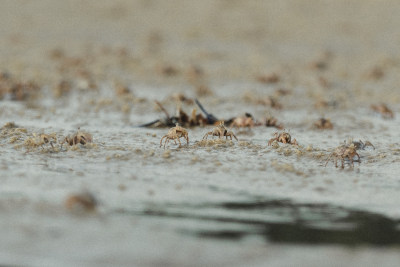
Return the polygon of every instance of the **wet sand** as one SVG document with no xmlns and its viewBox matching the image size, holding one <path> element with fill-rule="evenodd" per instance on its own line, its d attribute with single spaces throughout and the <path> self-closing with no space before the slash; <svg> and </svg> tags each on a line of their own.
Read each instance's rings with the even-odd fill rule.
<svg viewBox="0 0 400 267">
<path fill-rule="evenodd" d="M 244 266 L 322 266 L 394 266 L 399 260 L 399 190 L 400 157 L 398 112 L 400 108 L 398 47 L 400 36 L 396 34 L 400 5 L 395 1 L 336 1 L 331 3 L 316 1 L 282 1 L 278 3 L 257 1 L 211 1 L 193 2 L 177 1 L 71 1 L 64 3 L 52 1 L 5 1 L 1 10 L 0 51 L 1 74 L 0 85 L 0 183 L 1 236 L 0 263 L 35 266 L 107 265 L 132 266 Z M 194 101 L 197 97 L 206 109 L 221 120 L 251 113 L 259 122 L 273 115 L 300 145 L 278 144 L 268 145 L 268 141 L 278 129 L 274 127 L 230 128 L 240 140 L 202 142 L 203 135 L 213 129 L 212 125 L 188 127 L 190 144 L 177 147 L 172 140 L 166 149 L 160 147 L 160 140 L 170 127 L 146 128 L 136 126 L 158 119 L 165 119 L 165 114 L 153 101 L 160 101 L 171 117 L 180 106 L 189 115 L 194 108 L 201 113 Z M 326 160 L 335 148 L 349 140 L 370 142 L 375 146 L 358 150 L 361 160 L 343 169 Z M 97 200 L 95 211 L 84 210 L 78 213 L 65 203 L 69 196 L 88 190 Z M 92 143 L 71 146 L 61 141 L 77 132 L 78 128 L 93 135 Z M 370 107 L 384 102 L 393 112 L 393 118 L 378 113 Z M 334 129 L 317 129 L 312 125 L 321 117 L 330 119 Z M 53 134 L 58 140 L 53 144 L 40 142 L 40 134 Z"/>
</svg>

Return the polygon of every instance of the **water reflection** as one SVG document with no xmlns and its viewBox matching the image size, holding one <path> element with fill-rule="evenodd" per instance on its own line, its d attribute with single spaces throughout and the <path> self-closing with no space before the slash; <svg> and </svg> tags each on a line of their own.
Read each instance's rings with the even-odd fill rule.
<svg viewBox="0 0 400 267">
<path fill-rule="evenodd" d="M 351 210 L 336 206 L 315 204 L 299 204 L 286 200 L 270 200 L 266 201 L 213 203 L 198 205 L 168 205 L 153 207 L 140 213 L 146 216 L 160 216 L 166 218 L 191 221 L 193 223 L 178 227 L 180 232 L 205 238 L 213 238 L 237 240 L 252 236 L 260 237 L 269 242 L 320 244 L 334 244 L 357 245 L 365 244 L 382 245 L 394 245 L 400 244 L 399 222 L 378 214 L 361 211 Z M 240 227 L 230 227 L 236 225 Z"/>
</svg>

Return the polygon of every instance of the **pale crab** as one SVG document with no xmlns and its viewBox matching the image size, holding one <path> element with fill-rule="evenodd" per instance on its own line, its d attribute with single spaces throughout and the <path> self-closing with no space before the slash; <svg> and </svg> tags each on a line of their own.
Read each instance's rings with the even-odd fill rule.
<svg viewBox="0 0 400 267">
<path fill-rule="evenodd" d="M 39 143 L 43 149 L 43 145 L 49 143 L 54 150 L 53 142 L 57 142 L 57 138 L 55 133 L 51 134 L 42 134 L 39 136 L 40 140 Z"/>
<path fill-rule="evenodd" d="M 29 148 L 41 146 L 43 150 L 45 148 L 44 145 L 48 144 L 52 147 L 53 151 L 55 149 L 53 144 L 57 142 L 57 138 L 56 133 L 48 134 L 42 134 L 38 135 L 35 133 L 33 133 L 33 137 L 27 138 L 24 143 L 25 145 L 28 149 L 29 151 Z"/>
<path fill-rule="evenodd" d="M 87 191 L 85 191 L 80 193 L 71 195 L 66 199 L 65 204 L 66 208 L 71 211 L 78 213 L 89 212 L 94 212 L 99 203 L 95 196 L 91 193 Z"/>
<path fill-rule="evenodd" d="M 383 103 L 382 103 L 375 105 L 371 105 L 371 109 L 378 113 L 380 113 L 383 118 L 388 119 L 392 119 L 394 118 L 394 114 L 392 110 L 385 104 Z"/>
<path fill-rule="evenodd" d="M 278 129 L 282 129 L 284 128 L 282 124 L 278 124 L 278 122 L 276 118 L 271 116 L 268 116 L 265 120 L 264 125 L 267 127 L 274 127 Z"/>
<path fill-rule="evenodd" d="M 179 143 L 179 146 L 181 146 L 181 143 L 180 138 L 183 137 L 186 139 L 187 143 L 188 146 L 189 142 L 189 139 L 187 130 L 179 125 L 180 124 L 176 123 L 176 126 L 170 129 L 167 134 L 162 137 L 160 141 L 160 148 L 162 145 L 162 143 L 165 138 L 164 147 L 164 149 L 166 145 L 170 140 L 174 140 L 175 144 L 177 139 Z"/>
<path fill-rule="evenodd" d="M 250 113 L 246 113 L 244 117 L 241 116 L 239 117 L 234 118 L 231 124 L 230 123 L 230 127 L 238 127 L 236 128 L 242 127 L 246 127 L 251 128 L 255 126 L 255 121 L 253 117 Z"/>
<path fill-rule="evenodd" d="M 274 138 L 271 138 L 268 142 L 269 147 L 275 141 L 280 142 L 286 144 L 286 143 L 294 145 L 298 145 L 296 139 L 291 140 L 291 136 L 288 132 L 284 131 L 280 133 L 276 132 L 274 134 Z"/>
<path fill-rule="evenodd" d="M 331 121 L 329 120 L 331 119 L 325 118 L 322 118 L 318 119 L 315 123 L 314 121 L 313 127 L 317 129 L 333 129 L 333 125 Z"/>
<path fill-rule="evenodd" d="M 347 158 L 350 162 L 350 163 L 354 168 L 354 157 L 356 156 L 359 158 L 355 161 L 361 162 L 360 157 L 356 150 L 357 150 L 356 144 L 355 146 L 353 142 L 349 145 L 342 145 L 336 148 L 329 156 L 325 164 L 326 167 L 332 157 L 333 159 L 334 157 L 335 167 L 338 167 L 337 162 L 339 158 L 341 161 L 341 167 L 344 168 L 345 159 Z"/>
<path fill-rule="evenodd" d="M 88 143 L 92 143 L 92 135 L 89 133 L 81 131 L 78 128 L 78 130 L 74 135 L 65 137 L 62 143 L 61 144 L 61 148 L 63 144 L 66 143 L 71 146 L 78 145 L 76 144 L 80 144 L 84 145 Z"/>
<path fill-rule="evenodd" d="M 229 136 L 231 141 L 233 136 L 238 142 L 238 139 L 232 131 L 230 131 L 225 127 L 224 122 L 225 121 L 221 121 L 218 126 L 213 129 L 212 131 L 208 132 L 204 135 L 203 139 L 207 139 L 208 135 L 215 136 L 219 136 L 217 137 L 221 138 L 225 136 L 227 140 Z"/>
</svg>

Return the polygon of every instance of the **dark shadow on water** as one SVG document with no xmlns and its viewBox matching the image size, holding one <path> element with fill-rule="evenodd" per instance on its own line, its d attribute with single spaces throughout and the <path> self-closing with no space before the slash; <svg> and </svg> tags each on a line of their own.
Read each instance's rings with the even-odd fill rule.
<svg viewBox="0 0 400 267">
<path fill-rule="evenodd" d="M 317 244 L 321 244 L 325 243 L 329 244 L 344 244 L 353 245 L 362 244 L 389 245 L 400 244 L 400 231 L 397 229 L 398 223 L 394 221 L 376 214 L 370 214 L 358 212 L 355 212 L 342 219 L 342 222 L 346 222 L 354 224 L 354 227 L 347 229 L 319 229 L 316 227 L 311 227 L 305 223 L 278 224 L 270 225 L 265 233 L 270 240 L 278 242 L 304 243 Z"/>
<path fill-rule="evenodd" d="M 400 222 L 378 214 L 363 211 L 351 210 L 336 206 L 315 204 L 299 204 L 286 200 L 272 200 L 270 201 L 234 202 L 204 204 L 196 206 L 190 205 L 166 205 L 161 207 L 148 209 L 142 212 L 141 216 L 158 216 L 181 220 L 193 220 L 197 222 L 205 222 L 209 227 L 197 227 L 179 228 L 180 232 L 204 238 L 213 238 L 231 240 L 238 240 L 252 236 L 262 237 L 268 242 L 319 244 L 368 245 L 386 246 L 391 245 L 400 245 Z M 232 229 L 224 225 L 239 225 L 238 229 Z"/>
</svg>

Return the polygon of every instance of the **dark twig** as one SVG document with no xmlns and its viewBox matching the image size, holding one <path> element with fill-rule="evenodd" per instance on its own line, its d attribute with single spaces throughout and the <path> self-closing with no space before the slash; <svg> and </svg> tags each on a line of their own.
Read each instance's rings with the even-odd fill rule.
<svg viewBox="0 0 400 267">
<path fill-rule="evenodd" d="M 214 116 L 214 115 L 207 112 L 202 105 L 196 98 L 195 101 L 195 102 L 199 107 L 205 115 L 206 115 L 208 124 L 213 124 L 219 120 Z"/>
</svg>

